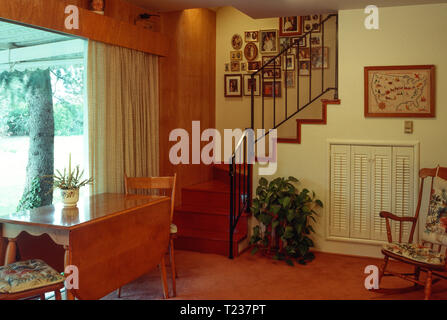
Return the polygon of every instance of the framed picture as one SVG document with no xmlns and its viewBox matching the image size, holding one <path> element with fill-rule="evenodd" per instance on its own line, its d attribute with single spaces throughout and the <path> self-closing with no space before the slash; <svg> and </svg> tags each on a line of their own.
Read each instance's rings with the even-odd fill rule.
<svg viewBox="0 0 447 320">
<path fill-rule="evenodd" d="M 258 49 L 255 43 L 251 42 L 247 43 L 244 49 L 244 55 L 247 60 L 248 61 L 252 61 L 256 59 L 258 55 Z"/>
<path fill-rule="evenodd" d="M 278 53 L 279 40 L 278 39 L 278 30 L 271 29 L 273 30 L 261 30 L 260 33 L 260 50 L 261 54 L 271 54 Z"/>
<path fill-rule="evenodd" d="M 310 42 L 311 46 L 322 46 L 322 35 L 320 34 L 312 34 L 310 37 Z"/>
<path fill-rule="evenodd" d="M 230 63 L 226 63 L 225 62 L 224 67 L 225 72 L 230 72 Z"/>
<path fill-rule="evenodd" d="M 241 71 L 245 71 L 243 72 L 247 71 L 247 63 L 245 62 L 241 62 L 240 65 Z"/>
<path fill-rule="evenodd" d="M 307 37 L 305 36 L 301 37 L 296 37 L 292 38 L 292 44 L 293 42 L 296 46 L 301 47 L 307 47 Z"/>
<path fill-rule="evenodd" d="M 231 51 L 230 54 L 230 60 L 235 61 L 242 60 L 242 51 Z"/>
<path fill-rule="evenodd" d="M 365 117 L 435 117 L 435 65 L 412 65 L 410 66 L 377 66 L 364 68 L 364 111 Z"/>
<path fill-rule="evenodd" d="M 321 32 L 321 26 L 320 28 L 321 19 L 321 15 L 313 14 L 315 15 L 308 15 L 303 17 L 303 28 L 304 32 L 308 32 L 312 30 L 312 31 L 317 33 Z"/>
<path fill-rule="evenodd" d="M 253 92 L 254 96 L 260 96 L 260 75 L 258 74 L 256 75 L 255 75 L 253 79 L 252 79 L 251 75 L 245 75 L 243 76 L 244 84 L 244 95 L 247 96 L 251 96 L 251 92 L 253 88 Z"/>
<path fill-rule="evenodd" d="M 262 64 L 261 65 L 261 61 L 248 61 L 247 63 L 247 67 L 248 71 L 255 71 L 261 68 Z"/>
<path fill-rule="evenodd" d="M 288 47 L 291 45 L 291 38 L 285 37 L 280 37 L 279 40 L 280 48 L 280 52 L 282 52 Z"/>
<path fill-rule="evenodd" d="M 298 54 L 299 60 L 310 60 L 310 48 L 298 48 Z"/>
<path fill-rule="evenodd" d="M 288 54 L 284 56 L 283 70 L 287 71 L 291 71 L 295 70 L 295 60 L 296 58 L 294 54 Z"/>
<path fill-rule="evenodd" d="M 301 17 L 297 16 L 294 16 L 290 17 L 280 17 L 279 20 L 280 30 L 279 32 L 280 36 L 292 36 L 301 35 L 302 33 L 302 24 Z"/>
<path fill-rule="evenodd" d="M 282 63 L 281 57 L 276 57 L 275 60 L 275 64 L 273 61 L 268 65 L 266 64 L 276 56 L 262 56 L 262 66 L 267 65 L 266 68 L 270 68 L 279 67 L 277 68 L 281 67 Z"/>
<path fill-rule="evenodd" d="M 286 71 L 285 74 L 285 87 L 288 88 L 294 88 L 295 86 L 295 71 Z"/>
<path fill-rule="evenodd" d="M 263 83 L 263 96 L 266 97 L 273 97 L 273 95 L 276 97 L 281 97 L 281 81 L 275 82 L 275 91 L 273 94 L 273 90 L 274 82 L 272 81 L 266 81 L 264 82 Z"/>
<path fill-rule="evenodd" d="M 240 70 L 240 62 L 238 61 L 231 61 L 230 66 L 231 73 L 232 72 L 239 72 Z"/>
<path fill-rule="evenodd" d="M 258 42 L 259 40 L 259 31 L 245 31 L 245 42 Z"/>
<path fill-rule="evenodd" d="M 310 60 L 306 61 L 299 61 L 298 67 L 298 71 L 300 76 L 309 76 L 310 74 Z"/>
<path fill-rule="evenodd" d="M 242 75 L 238 74 L 236 75 L 224 75 L 224 91 L 225 97 L 241 97 L 242 95 Z"/>
<path fill-rule="evenodd" d="M 328 47 L 323 47 L 325 48 L 319 47 L 313 47 L 311 48 L 310 57 L 312 68 L 315 69 L 328 68 L 328 60 L 329 56 L 328 51 Z M 323 56 L 324 58 L 324 66 L 323 63 Z"/>
<path fill-rule="evenodd" d="M 281 77 L 281 69 L 279 68 L 266 68 L 262 70 L 263 76 L 263 78 L 268 79 L 274 79 L 272 78 L 280 79 Z"/>
<path fill-rule="evenodd" d="M 232 47 L 235 50 L 240 50 L 242 47 L 243 42 L 242 37 L 238 34 L 234 34 L 232 37 L 231 41 Z"/>
</svg>

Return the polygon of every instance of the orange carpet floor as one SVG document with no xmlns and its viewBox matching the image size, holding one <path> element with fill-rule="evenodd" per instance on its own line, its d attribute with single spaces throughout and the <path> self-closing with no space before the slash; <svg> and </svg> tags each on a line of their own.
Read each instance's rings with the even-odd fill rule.
<svg viewBox="0 0 447 320">
<path fill-rule="evenodd" d="M 306 265 L 289 266 L 282 261 L 271 260 L 259 254 L 252 256 L 249 251 L 232 260 L 220 255 L 208 254 L 185 251 L 176 251 L 176 263 L 178 272 L 177 287 L 177 299 L 232 300 L 230 299 L 273 300 L 356 299 L 400 299 L 411 300 L 424 298 L 423 289 L 397 294 L 389 294 L 369 292 L 364 286 L 365 277 L 364 270 L 367 265 L 381 265 L 383 260 L 371 258 L 354 257 L 323 253 L 316 253 L 315 260 Z M 148 274 L 123 287 L 121 299 L 162 299 L 161 279 L 158 270 L 154 270 Z M 382 287 L 393 288 L 410 287 L 412 283 L 393 277 L 385 277 L 382 283 Z M 447 299 L 447 281 L 442 281 L 433 285 L 432 299 Z M 391 263 L 390 267 L 395 270 L 412 272 L 412 269 L 399 263 Z M 103 299 L 117 299 L 116 293 L 112 293 Z M 171 288 L 171 277 L 168 281 Z M 170 274 L 169 266 L 166 271 Z"/>
</svg>

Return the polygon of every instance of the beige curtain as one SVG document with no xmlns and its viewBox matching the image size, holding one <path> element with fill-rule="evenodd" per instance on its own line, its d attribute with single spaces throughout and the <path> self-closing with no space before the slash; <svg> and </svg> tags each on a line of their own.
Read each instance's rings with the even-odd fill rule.
<svg viewBox="0 0 447 320">
<path fill-rule="evenodd" d="M 158 85 L 158 57 L 137 51 L 105 44 L 89 40 L 87 81 L 88 107 L 89 157 L 89 164 L 90 174 L 96 180 L 92 188 L 92 193 L 117 192 L 124 192 L 124 172 L 129 176 L 157 176 L 159 172 L 158 156 L 159 152 L 158 142 L 159 108 Z"/>
</svg>

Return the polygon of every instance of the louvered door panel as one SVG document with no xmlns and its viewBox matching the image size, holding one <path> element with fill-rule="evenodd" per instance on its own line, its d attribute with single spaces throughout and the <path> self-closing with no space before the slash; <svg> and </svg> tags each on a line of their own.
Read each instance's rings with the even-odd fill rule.
<svg viewBox="0 0 447 320">
<path fill-rule="evenodd" d="M 373 147 L 373 155 L 371 181 L 371 210 L 370 208 L 371 216 L 371 239 L 376 240 L 387 240 L 386 224 L 385 219 L 381 218 L 379 215 L 381 211 L 386 211 L 390 212 L 392 210 L 391 205 L 392 194 L 391 189 L 392 167 L 392 152 L 391 147 Z"/>
<path fill-rule="evenodd" d="M 351 146 L 351 194 L 350 237 L 357 238 L 366 239 L 370 238 L 370 188 L 370 178 L 371 172 L 370 167 L 371 157 L 371 148 L 364 146 Z"/>
<path fill-rule="evenodd" d="M 331 168 L 330 191 L 330 212 L 329 231 L 331 236 L 349 237 L 349 227 L 350 187 L 350 146 L 340 145 L 331 145 Z"/>
<path fill-rule="evenodd" d="M 379 216 L 381 211 L 388 211 L 398 216 L 414 216 L 414 203 L 415 171 L 415 147 L 405 147 L 385 145 L 381 146 L 355 145 L 331 145 L 330 196 L 329 231 L 330 236 L 364 240 L 387 241 L 386 220 Z M 411 225 L 410 223 L 404 223 L 402 229 L 402 241 L 408 241 Z M 393 241 L 399 241 L 399 223 L 392 222 Z"/>
<path fill-rule="evenodd" d="M 413 216 L 414 214 L 413 202 L 414 196 L 413 192 L 414 188 L 414 161 L 413 148 L 409 147 L 393 147 L 393 164 L 392 187 L 393 200 L 392 207 L 392 212 L 398 216 Z M 402 241 L 406 242 L 408 240 L 411 227 L 411 223 L 405 222 L 402 226 L 403 230 L 402 237 Z M 393 240 L 398 241 L 399 229 L 400 223 L 393 223 L 393 230 L 394 228 Z"/>
</svg>

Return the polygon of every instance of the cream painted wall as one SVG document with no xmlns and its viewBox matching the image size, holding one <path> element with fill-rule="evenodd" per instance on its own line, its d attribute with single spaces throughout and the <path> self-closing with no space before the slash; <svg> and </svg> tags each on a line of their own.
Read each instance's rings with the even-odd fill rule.
<svg viewBox="0 0 447 320">
<path fill-rule="evenodd" d="M 303 141 L 301 145 L 293 144 L 278 144 L 278 167 L 277 176 L 287 176 L 292 175 L 300 179 L 303 186 L 315 191 L 322 200 L 326 200 L 326 208 L 321 210 L 315 239 L 317 250 L 338 253 L 381 257 L 379 246 L 325 240 L 326 234 L 328 183 L 328 139 L 403 141 L 420 141 L 420 167 L 433 167 L 437 165 L 447 166 L 447 149 L 445 145 L 445 134 L 447 127 L 447 82 L 447 38 L 445 34 L 447 27 L 447 4 L 434 5 L 380 8 L 380 30 L 366 30 L 363 25 L 365 15 L 362 10 L 345 10 L 339 12 L 339 93 L 341 105 L 328 107 L 328 124 L 324 126 L 304 125 L 302 133 Z M 404 119 L 395 118 L 383 119 L 364 118 L 363 66 L 401 65 L 434 64 L 436 68 L 436 118 L 428 119 L 411 119 L 414 123 L 414 134 L 404 134 Z M 426 207 L 421 212 L 426 212 Z"/>
<path fill-rule="evenodd" d="M 224 98 L 224 74 L 248 74 L 248 72 L 224 72 L 224 64 L 230 62 L 230 51 L 234 50 L 231 45 L 231 39 L 234 34 L 239 34 L 243 37 L 245 31 L 269 29 L 279 29 L 279 23 L 278 18 L 260 19 L 253 19 L 233 7 L 220 7 L 216 13 L 216 128 L 220 130 L 228 128 L 245 128 L 250 127 L 250 96 Z M 335 54 L 333 50 L 335 46 L 335 18 L 325 28 L 325 46 L 329 48 L 329 69 L 325 69 L 326 75 L 331 74 L 335 64 Z M 291 119 L 278 130 L 279 137 L 296 137 L 296 120 Z M 315 103 L 298 115 L 302 118 L 321 118 L 321 103 Z M 273 124 L 273 98 L 265 98 L 265 123 L 266 129 L 271 128 Z M 277 99 L 276 119 L 277 123 L 284 119 L 284 84 L 282 84 L 282 98 Z M 260 110 L 261 106 L 261 97 L 255 97 L 255 127 L 260 129 L 262 121 Z M 288 114 L 296 108 L 296 87 L 288 90 Z M 302 106 L 308 98 L 308 77 L 300 77 L 300 90 L 307 94 L 300 96 Z M 320 71 L 314 71 L 312 86 L 314 96 L 321 87 L 321 78 Z M 326 76 L 326 86 L 334 86 L 334 79 Z M 334 98 L 332 93 L 325 98 Z M 257 60 L 261 60 L 261 54 L 258 54 Z M 242 49 L 245 45 L 245 40 Z"/>
<path fill-rule="evenodd" d="M 243 13 L 232 7 L 222 7 L 217 10 L 216 15 L 216 128 L 220 130 L 228 128 L 245 128 L 250 127 L 250 97 L 235 98 L 237 97 L 227 98 L 224 97 L 224 74 L 242 74 L 242 72 L 235 72 L 225 73 L 224 68 L 225 63 L 230 63 L 230 51 L 234 50 L 231 45 L 231 39 L 234 34 L 239 34 L 243 37 L 243 32 L 246 31 L 268 29 L 278 29 L 278 18 L 262 19 L 253 19 Z M 259 53 L 257 60 L 261 59 Z"/>
</svg>

